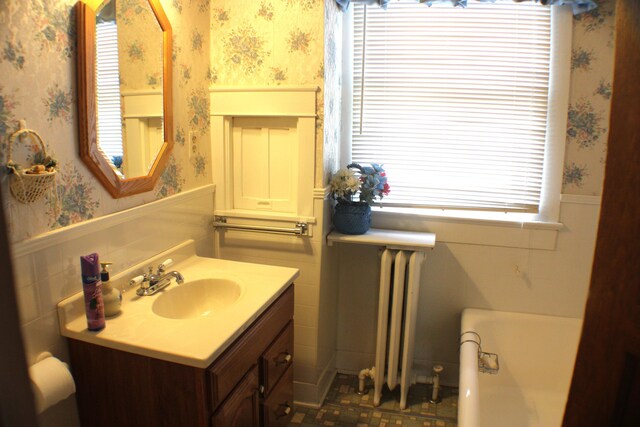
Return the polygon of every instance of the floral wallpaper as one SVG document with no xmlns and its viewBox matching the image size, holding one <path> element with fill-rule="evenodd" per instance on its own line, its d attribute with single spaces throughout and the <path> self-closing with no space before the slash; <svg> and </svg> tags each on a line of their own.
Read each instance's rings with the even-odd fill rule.
<svg viewBox="0 0 640 427">
<path fill-rule="evenodd" d="M 614 46 L 614 0 L 595 0 L 599 7 L 591 11 L 574 17 L 571 65 L 571 82 L 563 183 L 563 193 L 585 195 L 601 195 L 603 183 L 609 120 L 610 100 L 612 93 Z"/>
<path fill-rule="evenodd" d="M 342 88 L 342 43 L 343 25 L 342 14 L 334 1 L 325 2 L 325 17 L 324 52 L 325 58 L 323 68 L 318 70 L 318 74 L 324 75 L 324 105 L 323 112 L 324 140 L 322 157 L 318 154 L 316 159 L 324 159 L 323 183 L 327 183 L 332 173 L 343 165 L 339 165 L 340 157 L 341 126 L 342 112 L 341 108 Z"/>
<path fill-rule="evenodd" d="M 322 90 L 318 97 L 319 118 L 316 139 L 316 185 L 321 186 L 338 161 L 340 117 L 341 57 L 341 22 L 334 2 L 310 0 L 211 0 L 211 67 L 207 76 L 212 86 L 265 86 L 318 84 Z M 571 65 L 571 83 L 563 187 L 565 193 L 587 195 L 600 195 L 604 173 L 613 69 L 613 52 L 614 0 L 596 0 L 600 8 L 574 17 Z"/>
<path fill-rule="evenodd" d="M 162 70 L 163 66 L 162 49 L 162 30 L 149 3 L 138 0 L 118 0 L 116 4 L 116 19 L 118 31 L 118 53 L 120 72 L 120 82 L 121 92 L 149 89 L 162 89 Z"/>
<path fill-rule="evenodd" d="M 120 199 L 112 199 L 79 159 L 78 154 L 75 72 L 75 47 L 76 31 L 73 7 L 77 0 L 5 0 L 0 3 L 0 122 L 0 163 L 5 162 L 9 134 L 17 128 L 20 118 L 43 136 L 48 153 L 57 159 L 61 168 L 54 191 L 35 204 L 22 205 L 9 195 L 7 175 L 0 175 L 12 242 L 20 241 L 48 231 L 145 203 L 211 182 L 211 155 L 209 144 L 199 144 L 199 151 L 189 158 L 185 141 L 192 131 L 203 141 L 209 141 L 209 101 L 207 87 L 211 86 L 318 86 L 317 107 L 319 113 L 316 136 L 316 186 L 323 186 L 330 170 L 336 169 L 339 149 L 340 103 L 341 19 L 334 3 L 311 0 L 161 0 L 173 28 L 174 122 L 175 147 L 169 166 L 153 192 Z M 572 194 L 600 195 L 604 173 L 613 69 L 614 0 L 596 0 L 601 7 L 591 12 L 574 17 L 570 102 L 567 131 L 563 192 Z M 14 161 L 27 164 L 39 154 L 25 141 L 19 140 L 14 148 Z M 132 42 L 126 51 L 132 61 L 148 52 L 142 39 L 138 44 Z M 160 84 L 162 76 L 149 73 L 143 76 L 146 85 Z"/>
<path fill-rule="evenodd" d="M 319 115 L 316 131 L 316 186 L 323 186 L 323 143 L 325 139 L 323 121 L 324 103 L 323 83 L 325 76 L 325 7 L 337 11 L 337 5 L 319 0 L 211 0 L 211 68 L 209 72 L 209 81 L 212 86 L 258 87 L 273 86 L 317 86 L 322 89 L 317 96 L 317 108 Z"/>
<path fill-rule="evenodd" d="M 146 203 L 212 182 L 210 144 L 200 143 L 198 152 L 189 159 L 185 139 L 190 132 L 195 132 L 202 141 L 209 141 L 209 109 L 207 92 L 212 70 L 206 53 L 210 50 L 209 27 L 210 23 L 209 0 L 160 0 L 173 28 L 174 137 L 176 142 L 171 158 L 154 191 L 120 199 L 113 199 L 87 169 L 78 156 L 75 68 L 76 55 L 75 0 L 2 0 L 0 4 L 0 93 L 0 163 L 6 162 L 8 136 L 18 128 L 18 120 L 25 119 L 28 127 L 37 130 L 45 141 L 47 153 L 57 159 L 59 168 L 54 188 L 42 200 L 30 205 L 23 205 L 10 195 L 7 176 L 2 168 L 0 182 L 12 242 L 18 242 L 49 231 Z M 14 144 L 13 161 L 26 165 L 42 154 L 26 140 L 18 139 Z M 137 41 L 126 46 L 126 54 L 133 64 L 136 59 L 149 53 L 143 34 L 136 34 Z M 123 20 L 136 18 L 142 4 L 134 0 L 119 1 Z M 161 75 L 139 73 L 145 85 L 161 84 Z"/>
</svg>

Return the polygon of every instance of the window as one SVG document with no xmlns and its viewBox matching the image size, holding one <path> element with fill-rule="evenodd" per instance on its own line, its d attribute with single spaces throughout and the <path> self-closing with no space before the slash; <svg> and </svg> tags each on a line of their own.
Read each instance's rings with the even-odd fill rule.
<svg viewBox="0 0 640 427">
<path fill-rule="evenodd" d="M 414 1 L 391 3 L 388 10 L 354 4 L 351 161 L 384 163 L 393 190 L 383 203 L 387 206 L 537 213 L 540 220 L 557 220 L 557 208 L 552 205 L 559 200 L 567 105 L 571 30 L 559 30 L 556 20 L 569 18 L 566 27 L 570 28 L 570 13 L 554 11 L 538 4 L 506 2 L 493 4 L 474 2 L 466 9 L 439 6 L 427 7 Z"/>
</svg>

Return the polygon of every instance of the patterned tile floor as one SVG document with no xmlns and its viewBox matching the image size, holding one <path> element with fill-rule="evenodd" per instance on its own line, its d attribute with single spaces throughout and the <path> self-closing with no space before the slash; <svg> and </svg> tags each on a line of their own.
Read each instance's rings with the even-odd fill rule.
<svg viewBox="0 0 640 427">
<path fill-rule="evenodd" d="M 381 405 L 375 408 L 372 403 L 373 397 L 373 390 L 361 397 L 354 392 L 358 383 L 357 376 L 351 375 L 338 374 L 335 379 L 324 403 L 320 409 L 314 409 L 297 406 L 289 427 L 333 426 L 354 427 L 374 426 L 385 427 L 397 426 L 408 427 L 456 427 L 457 409 L 457 389 L 449 387 L 442 387 L 442 402 L 435 404 L 431 404 L 427 401 L 431 391 L 431 386 L 419 384 L 410 387 L 407 410 L 399 410 L 399 387 L 391 393 L 386 387 L 383 391 Z"/>
</svg>

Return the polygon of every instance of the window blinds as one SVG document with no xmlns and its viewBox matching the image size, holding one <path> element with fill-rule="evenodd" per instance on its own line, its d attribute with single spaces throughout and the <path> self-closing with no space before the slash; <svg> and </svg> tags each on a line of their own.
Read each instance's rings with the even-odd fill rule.
<svg viewBox="0 0 640 427">
<path fill-rule="evenodd" d="M 99 146 L 109 159 L 123 155 L 122 126 L 118 54 L 118 45 L 117 26 L 115 20 L 96 23 L 96 43 L 97 107 L 98 114 L 97 127 Z"/>
<path fill-rule="evenodd" d="M 384 201 L 384 205 L 529 212 L 537 212 L 541 193 L 546 132 L 551 40 L 550 9 L 539 5 L 512 2 L 491 4 L 473 2 L 465 9 L 442 6 L 427 7 L 414 1 L 394 3 L 388 10 L 354 4 L 354 60 L 352 160 L 356 162 L 373 162 L 384 164 L 392 191 Z"/>
</svg>

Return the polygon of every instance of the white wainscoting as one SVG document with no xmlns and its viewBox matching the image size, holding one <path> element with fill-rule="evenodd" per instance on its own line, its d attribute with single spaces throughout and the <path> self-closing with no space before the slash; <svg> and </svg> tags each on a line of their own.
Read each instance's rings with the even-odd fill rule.
<svg viewBox="0 0 640 427">
<path fill-rule="evenodd" d="M 590 279 L 599 215 L 600 197 L 564 195 L 561 202 L 560 222 L 564 225 L 557 233 L 557 241 L 552 249 L 533 249 L 527 246 L 494 245 L 491 241 L 485 243 L 460 235 L 466 242 L 444 239 L 437 233 L 437 244 L 424 263 L 422 275 L 416 337 L 415 357 L 418 373 L 428 374 L 435 363 L 445 366 L 443 382 L 457 386 L 458 376 L 458 342 L 460 315 L 464 308 L 471 307 L 579 318 L 583 316 Z M 354 245 L 335 245 L 338 274 L 338 332 L 336 368 L 341 372 L 355 372 L 374 364 L 375 340 L 375 324 L 377 305 L 378 249 Z M 468 233 L 474 233 L 474 225 L 468 224 Z M 455 223 L 447 223 L 447 227 L 460 226 Z"/>
</svg>

